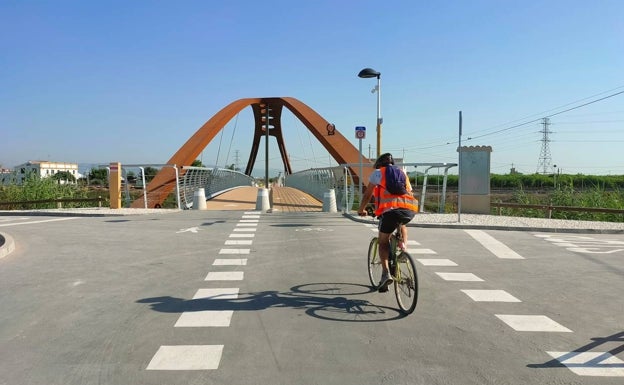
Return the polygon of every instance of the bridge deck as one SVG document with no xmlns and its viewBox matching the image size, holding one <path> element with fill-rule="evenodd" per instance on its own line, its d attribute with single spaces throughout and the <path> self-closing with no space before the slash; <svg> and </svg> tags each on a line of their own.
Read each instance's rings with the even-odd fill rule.
<svg viewBox="0 0 624 385">
<path fill-rule="evenodd" d="M 289 187 L 272 187 L 272 209 L 285 212 L 299 212 L 322 211 L 322 203 L 310 195 L 297 189 Z M 258 192 L 258 188 L 254 187 L 241 187 L 229 191 L 207 201 L 207 210 L 255 210 Z"/>
</svg>

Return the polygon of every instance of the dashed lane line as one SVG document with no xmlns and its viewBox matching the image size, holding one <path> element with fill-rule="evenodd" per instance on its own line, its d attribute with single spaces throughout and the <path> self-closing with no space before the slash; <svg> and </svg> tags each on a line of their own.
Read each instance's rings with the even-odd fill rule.
<svg viewBox="0 0 624 385">
<path fill-rule="evenodd" d="M 608 352 L 588 351 L 581 352 L 575 351 L 570 352 L 548 351 L 546 353 L 555 359 L 574 373 L 580 376 L 620 377 L 624 377 L 624 362 L 617 357 Z"/>
<path fill-rule="evenodd" d="M 224 345 L 172 345 L 160 347 L 145 370 L 215 370 L 219 367 L 223 351 Z M 184 312 L 181 314 L 174 327 L 229 327 L 233 316 L 234 310 L 204 310 Z M 237 299 L 239 294 L 239 288 L 204 288 L 198 290 L 193 297 L 194 300 L 198 299 L 219 300 Z M 224 272 L 209 272 L 204 281 L 235 281 L 244 279 L 244 271 L 226 271 Z M 255 232 L 260 212 L 245 212 L 242 220 L 235 226 L 244 226 L 233 230 L 241 232 Z M 233 258 L 216 258 L 213 262 L 213 266 L 247 266 L 247 259 Z M 224 248 L 219 251 L 220 255 L 250 254 L 250 249 Z M 242 245 L 251 245 L 253 241 L 248 239 L 229 239 L 225 241 L 225 246 Z M 230 234 L 229 238 L 253 238 L 255 234 L 242 234 Z"/>
<path fill-rule="evenodd" d="M 523 302 L 507 292 L 503 290 L 475 290 L 463 289 L 459 291 L 464 293 L 470 297 L 473 301 L 478 302 Z"/>
<path fill-rule="evenodd" d="M 478 242 L 497 257 L 503 259 L 525 259 L 523 257 L 498 240 L 481 230 L 463 230 L 467 233 Z"/>
<path fill-rule="evenodd" d="M 517 331 L 544 332 L 572 332 L 572 331 L 546 316 L 542 315 L 520 315 L 496 314 L 495 316 L 512 328 Z"/>
<path fill-rule="evenodd" d="M 221 358 L 224 345 L 176 345 L 174 346 L 160 346 L 160 347 L 146 368 L 148 370 L 213 370 L 218 368 Z"/>
<path fill-rule="evenodd" d="M 234 249 L 224 248 L 226 249 L 221 249 L 219 252 L 219 254 L 250 254 L 250 249 Z"/>
<path fill-rule="evenodd" d="M 213 261 L 213 266 L 242 266 L 247 265 L 247 259 L 215 259 L 214 263 Z"/>
<path fill-rule="evenodd" d="M 240 288 L 205 288 L 203 289 L 199 289 L 193 297 L 193 299 L 237 299 L 239 292 Z"/>
<path fill-rule="evenodd" d="M 233 314 L 233 310 L 203 310 L 197 311 L 183 312 L 180 316 L 174 327 L 226 327 L 230 326 L 231 321 Z"/>
<path fill-rule="evenodd" d="M 425 266 L 458 266 L 457 263 L 456 263 L 449 259 L 439 258 L 435 258 L 437 259 L 416 259 L 418 262 Z"/>
<path fill-rule="evenodd" d="M 75 219 L 78 219 L 78 217 L 64 217 L 62 218 L 56 218 L 52 219 L 42 220 L 23 222 L 15 222 L 0 224 L 0 227 L 4 227 L 15 226 L 33 224 L 47 223 L 50 222 L 63 221 Z"/>
<path fill-rule="evenodd" d="M 570 352 L 552 351 L 544 352 L 549 355 L 560 364 L 579 376 L 610 377 L 624 377 L 624 361 L 608 352 L 588 351 L 574 351 Z M 543 315 L 494 314 L 497 318 L 518 332 L 541 332 L 572 333 L 572 330 Z M 593 238 L 576 236 L 572 237 L 536 234 L 536 237 L 543 238 L 559 246 L 568 248 L 569 251 L 578 251 L 600 253 L 607 253 L 612 251 L 594 250 L 599 247 L 608 248 L 618 247 L 621 241 L 603 240 L 597 240 Z M 478 230 L 464 230 L 487 249 L 499 258 L 504 259 L 525 259 L 499 241 L 482 231 Z M 464 289 L 460 290 L 475 302 L 522 302 L 521 300 L 503 290 L 485 290 Z M 436 272 L 441 278 L 451 281 L 484 281 L 470 273 L 448 273 Z M 457 264 L 447 259 L 417 259 L 423 266 L 457 266 Z M 582 250 L 580 246 L 585 246 Z"/>
<path fill-rule="evenodd" d="M 446 281 L 451 281 L 474 282 L 482 282 L 485 281 L 472 273 L 458 273 L 440 272 L 436 272 L 436 274 Z"/>
</svg>

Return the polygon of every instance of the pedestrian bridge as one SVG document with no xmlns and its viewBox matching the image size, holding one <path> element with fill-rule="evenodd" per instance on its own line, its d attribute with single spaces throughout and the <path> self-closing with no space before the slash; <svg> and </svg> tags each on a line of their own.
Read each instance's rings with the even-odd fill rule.
<svg viewBox="0 0 624 385">
<path fill-rule="evenodd" d="M 271 210 L 281 212 L 318 212 L 322 211 L 322 203 L 311 195 L 295 188 L 282 186 L 276 186 L 271 189 Z M 256 206 L 258 191 L 258 187 L 242 186 L 227 191 L 207 201 L 207 210 L 254 210 Z"/>
</svg>

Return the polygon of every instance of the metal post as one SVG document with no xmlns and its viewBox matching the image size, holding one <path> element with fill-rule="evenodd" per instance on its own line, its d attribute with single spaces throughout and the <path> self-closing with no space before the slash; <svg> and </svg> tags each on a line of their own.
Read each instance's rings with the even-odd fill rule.
<svg viewBox="0 0 624 385">
<path fill-rule="evenodd" d="M 449 167 L 447 166 L 444 171 L 443 183 L 442 196 L 441 203 L 441 207 L 439 207 L 439 213 L 444 213 L 445 211 L 445 201 L 446 195 L 447 181 L 448 171 Z"/>
<path fill-rule="evenodd" d="M 267 103 L 266 108 L 266 115 L 265 128 L 266 132 L 265 139 L 265 158 L 266 156 L 265 163 L 265 188 L 269 189 L 269 116 L 270 118 L 269 110 L 269 106 Z"/>
<path fill-rule="evenodd" d="M 381 94 L 380 77 L 380 73 L 377 77 L 377 133 L 376 131 L 377 137 L 377 159 L 381 154 L 381 132 L 382 128 L 381 107 Z"/>
<path fill-rule="evenodd" d="M 361 203 L 363 196 L 363 184 L 362 180 L 363 172 L 363 165 L 362 144 L 362 139 L 360 138 L 358 139 L 359 145 L 359 174 L 358 178 L 359 182 L 359 199 Z"/>
<path fill-rule="evenodd" d="M 461 222 L 461 191 L 462 193 L 461 186 L 461 170 L 462 170 L 461 166 L 462 154 L 461 156 L 462 150 L 461 144 L 462 132 L 462 111 L 459 111 L 459 139 L 458 143 L 459 145 L 458 152 L 459 156 L 458 161 L 458 222 Z"/>
<path fill-rule="evenodd" d="M 344 169 L 344 188 L 345 206 L 345 211 L 343 212 L 347 213 L 350 212 L 350 208 L 348 206 L 348 200 L 347 179 L 348 167 L 345 166 Z"/>
<path fill-rule="evenodd" d="M 426 194 L 428 177 L 428 173 L 431 168 L 434 166 L 430 166 L 425 170 L 424 175 L 423 186 L 421 192 L 421 196 L 420 207 L 419 212 L 424 212 L 425 206 Z"/>
<path fill-rule="evenodd" d="M 145 172 L 144 167 L 139 167 L 140 171 L 141 169 L 142 183 L 143 192 L 144 204 L 144 208 L 148 209 L 147 196 L 145 174 Z"/>
<path fill-rule="evenodd" d="M 176 194 L 177 208 L 180 209 L 181 209 L 180 195 L 179 182 L 179 174 L 177 166 L 174 163 L 173 167 L 175 171 L 176 183 Z"/>
</svg>

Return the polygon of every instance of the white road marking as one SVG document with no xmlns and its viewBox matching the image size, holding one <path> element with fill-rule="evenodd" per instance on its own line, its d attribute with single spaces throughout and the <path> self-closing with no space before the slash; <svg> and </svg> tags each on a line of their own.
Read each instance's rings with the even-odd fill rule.
<svg viewBox="0 0 624 385">
<path fill-rule="evenodd" d="M 525 259 L 518 254 L 507 246 L 481 230 L 463 230 L 467 233 L 478 242 L 497 257 L 503 259 Z"/>
<path fill-rule="evenodd" d="M 597 352 L 593 351 L 583 352 L 563 352 L 550 351 L 545 352 L 576 374 L 582 376 L 603 376 L 624 377 L 624 361 L 623 361 L 607 352 Z"/>
<path fill-rule="evenodd" d="M 239 223 L 235 225 L 238 227 L 256 227 L 257 225 L 257 223 Z"/>
<path fill-rule="evenodd" d="M 548 332 L 572 332 L 572 331 L 546 316 L 542 315 L 510 315 L 496 314 L 496 316 L 512 328 L 517 331 Z"/>
<path fill-rule="evenodd" d="M 457 266 L 457 264 L 449 259 L 444 259 L 441 258 L 437 259 L 416 259 L 418 262 L 425 266 Z"/>
<path fill-rule="evenodd" d="M 243 280 L 244 276 L 244 272 L 239 272 L 236 271 L 232 272 L 209 272 L 205 279 L 205 281 L 222 281 L 239 280 Z"/>
<path fill-rule="evenodd" d="M 560 235 L 553 236 L 549 235 L 533 234 L 537 237 L 539 237 L 551 242 L 555 245 L 567 248 L 567 250 L 574 252 L 596 254 L 610 254 L 624 251 L 624 241 L 608 239 L 596 239 L 588 236 Z"/>
<path fill-rule="evenodd" d="M 235 232 L 254 232 L 258 229 L 256 228 L 236 228 L 232 230 Z"/>
<path fill-rule="evenodd" d="M 251 240 L 226 240 L 225 243 L 225 245 L 250 245 L 254 242 Z"/>
<path fill-rule="evenodd" d="M 185 232 L 198 233 L 199 229 L 199 227 L 190 227 L 192 228 L 181 229 L 175 233 L 183 233 Z"/>
<path fill-rule="evenodd" d="M 5 218 L 0 218 L 0 222 L 9 222 L 23 220 L 28 220 L 31 218 L 27 217 L 3 217 Z"/>
<path fill-rule="evenodd" d="M 202 311 L 197 311 L 183 312 L 180 316 L 174 327 L 226 327 L 230 326 L 233 313 L 233 310 L 204 310 Z"/>
<path fill-rule="evenodd" d="M 408 240 L 406 244 L 409 245 L 421 245 L 418 241 L 412 240 Z"/>
<path fill-rule="evenodd" d="M 503 290 L 461 290 L 473 300 L 477 302 L 522 302 L 512 295 L 507 292 Z"/>
<path fill-rule="evenodd" d="M 252 238 L 256 235 L 254 234 L 230 234 L 229 237 L 232 238 Z"/>
<path fill-rule="evenodd" d="M 250 249 L 221 249 L 219 252 L 219 254 L 250 254 Z"/>
<path fill-rule="evenodd" d="M 241 223 L 256 223 L 256 224 L 260 221 L 257 219 L 242 219 L 238 222 Z"/>
<path fill-rule="evenodd" d="M 259 215 L 263 212 L 259 211 L 248 211 L 243 213 L 246 215 Z"/>
<path fill-rule="evenodd" d="M 0 227 L 16 226 L 20 225 L 35 224 L 53 222 L 58 221 L 62 221 L 74 219 L 76 219 L 79 217 L 65 217 L 63 218 L 59 218 L 44 220 L 32 221 L 26 222 L 12 223 L 0 224 Z"/>
<path fill-rule="evenodd" d="M 408 248 L 407 251 L 408 253 L 413 254 L 437 254 L 434 250 L 425 248 L 420 249 L 416 249 Z"/>
<path fill-rule="evenodd" d="M 449 281 L 480 282 L 484 280 L 471 273 L 452 273 L 440 272 L 436 272 L 436 274 L 445 280 Z"/>
<path fill-rule="evenodd" d="M 193 299 L 238 299 L 239 288 L 207 288 L 205 289 L 199 289 L 193 297 Z"/>
<path fill-rule="evenodd" d="M 242 266 L 247 265 L 247 259 L 215 259 L 214 263 L 213 261 L 213 266 Z"/>
<path fill-rule="evenodd" d="M 222 354 L 224 345 L 179 345 L 175 346 L 161 346 L 147 366 L 146 370 L 213 370 L 218 368 Z"/>
<path fill-rule="evenodd" d="M 242 218 L 245 219 L 258 219 L 261 217 L 258 215 L 243 215 Z"/>
</svg>

